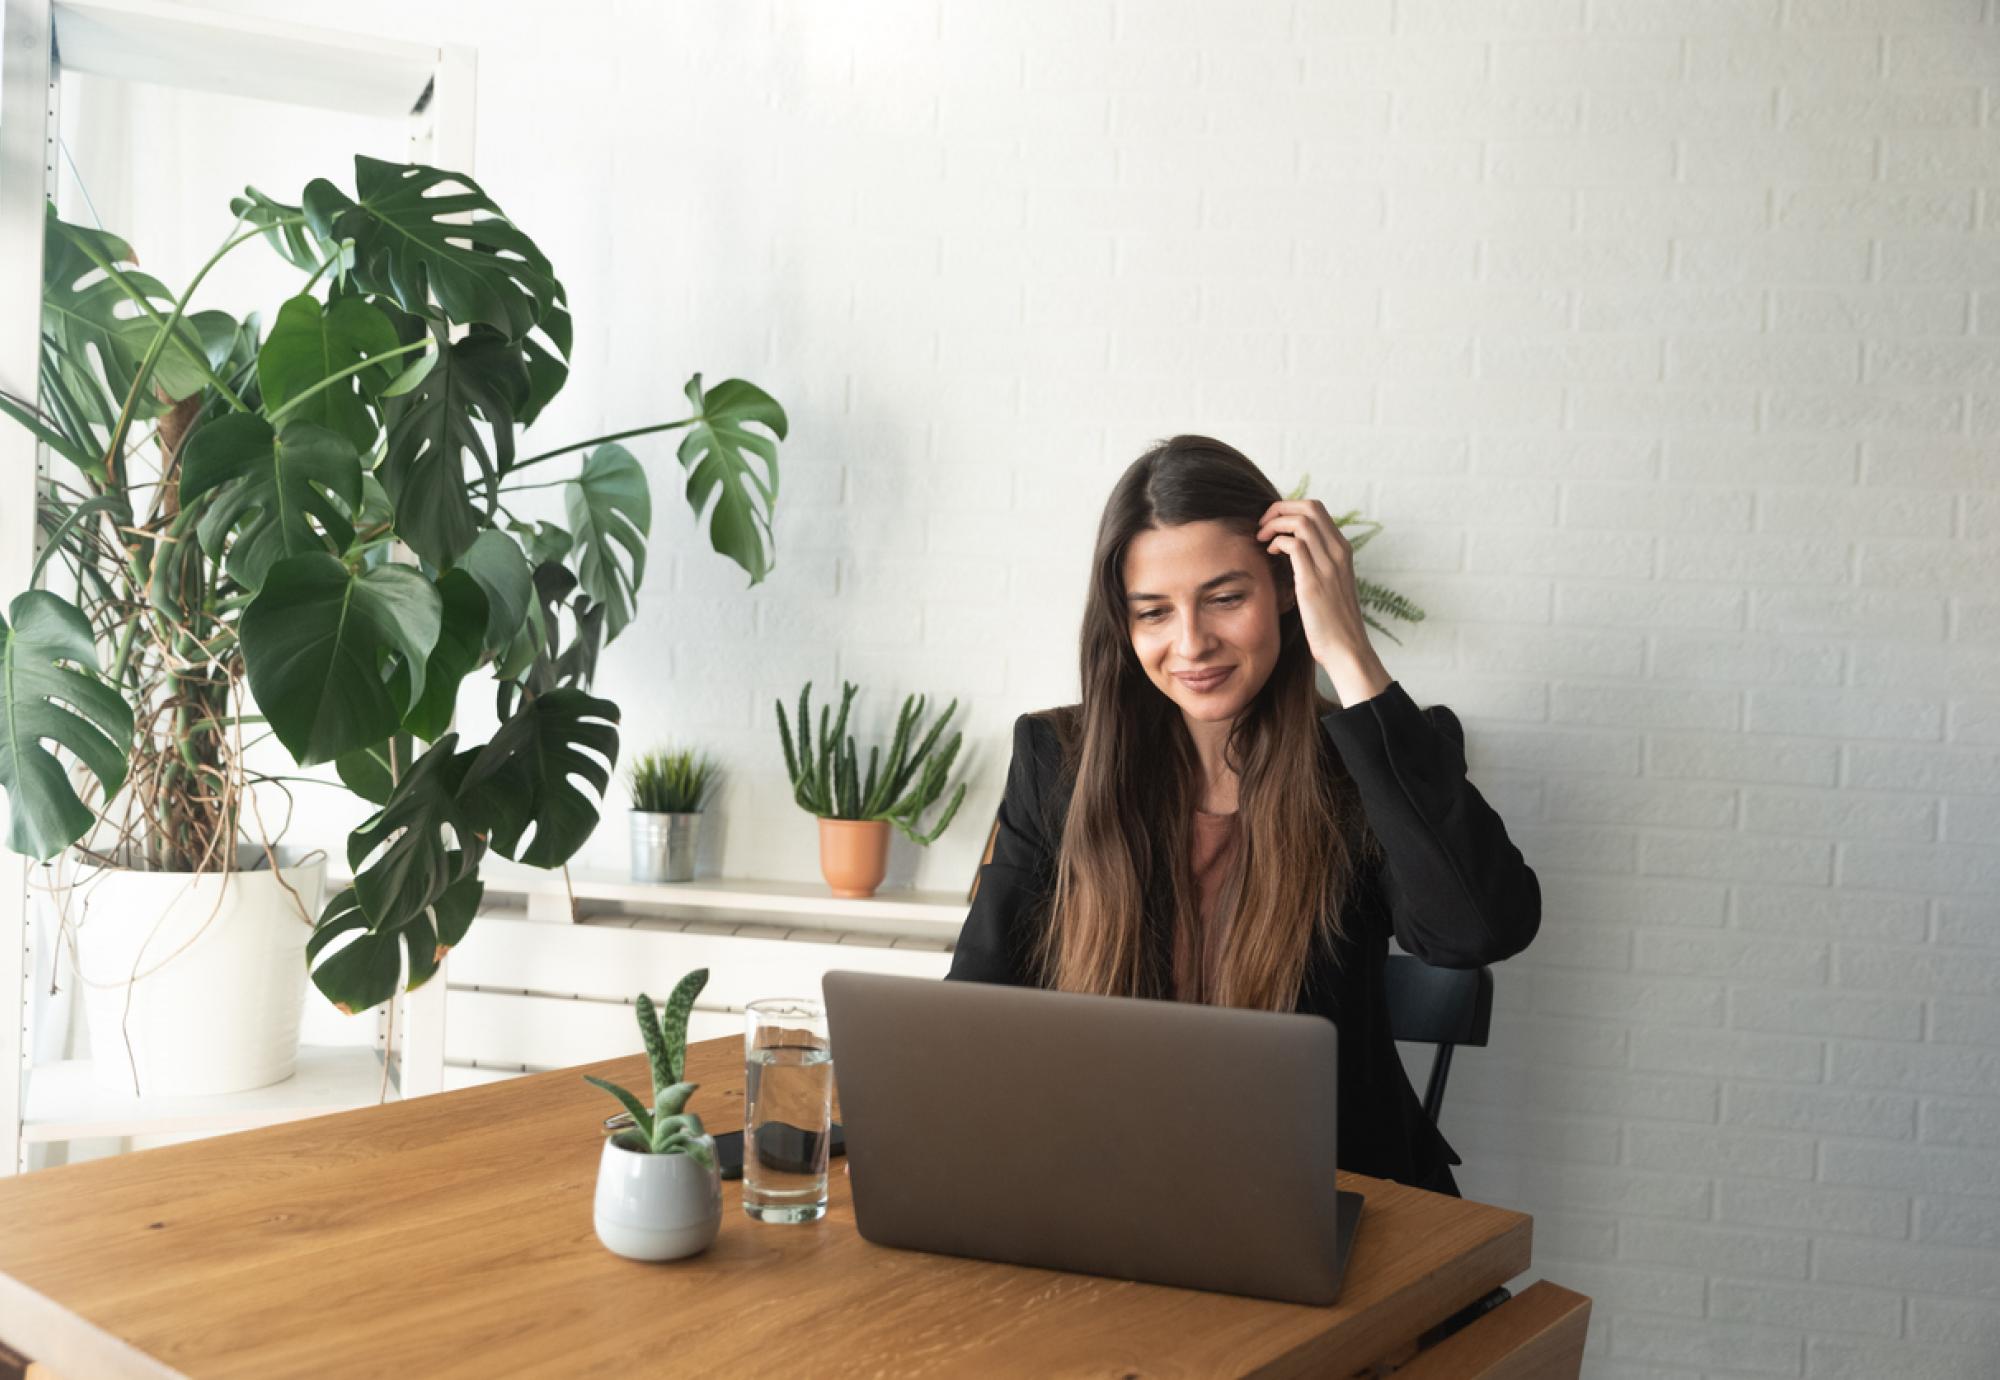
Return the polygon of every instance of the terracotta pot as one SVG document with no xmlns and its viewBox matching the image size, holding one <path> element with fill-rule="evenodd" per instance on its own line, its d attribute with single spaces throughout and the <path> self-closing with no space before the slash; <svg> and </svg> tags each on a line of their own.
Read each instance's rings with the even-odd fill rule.
<svg viewBox="0 0 2000 1380">
<path fill-rule="evenodd" d="M 854 821 L 820 818 L 819 823 L 822 874 L 836 898 L 864 899 L 873 895 L 886 874 L 890 824 L 887 820 Z"/>
</svg>

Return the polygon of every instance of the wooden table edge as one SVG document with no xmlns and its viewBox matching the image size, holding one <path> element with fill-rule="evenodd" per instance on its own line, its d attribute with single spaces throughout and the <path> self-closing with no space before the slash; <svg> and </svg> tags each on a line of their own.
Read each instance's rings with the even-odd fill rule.
<svg viewBox="0 0 2000 1380">
<path fill-rule="evenodd" d="M 169 1380 L 185 1380 L 184 1374 L 39 1292 L 6 1272 L 0 1272 L 0 1340 L 29 1359 L 29 1375 L 42 1380 Z"/>
<path fill-rule="evenodd" d="M 1243 1373 L 1264 1380 L 1344 1374 L 1356 1369 L 1356 1356 L 1365 1356 L 1361 1366 L 1378 1364 L 1414 1343 L 1416 1336 L 1530 1269 L 1532 1253 L 1532 1218 L 1524 1217 L 1504 1232 L 1452 1261 L 1433 1278 L 1453 1275 L 1465 1280 L 1449 1293 L 1441 1294 L 1417 1333 L 1391 1332 L 1382 1313 L 1353 1315 L 1348 1326 L 1330 1326 L 1289 1351 Z M 1358 1334 L 1351 1323 L 1362 1324 Z"/>
<path fill-rule="evenodd" d="M 1395 1380 L 1544 1380 L 1548 1377 L 1571 1380 L 1580 1374 L 1592 1300 L 1549 1280 L 1541 1280 L 1394 1371 Z"/>
</svg>

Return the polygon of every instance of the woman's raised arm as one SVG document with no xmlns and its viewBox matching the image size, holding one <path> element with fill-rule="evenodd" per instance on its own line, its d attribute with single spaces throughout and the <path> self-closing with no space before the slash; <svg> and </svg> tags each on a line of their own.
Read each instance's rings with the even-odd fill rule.
<svg viewBox="0 0 2000 1380">
<path fill-rule="evenodd" d="M 1322 717 L 1321 722 L 1357 785 L 1369 822 L 1383 847 L 1385 893 L 1396 938 L 1403 949 L 1423 961 L 1439 967 L 1470 968 L 1498 962 L 1525 949 L 1540 928 L 1540 885 L 1497 815 L 1466 777 L 1463 730 L 1453 712 L 1441 705 L 1420 711 L 1398 681 L 1379 694 Z"/>
</svg>

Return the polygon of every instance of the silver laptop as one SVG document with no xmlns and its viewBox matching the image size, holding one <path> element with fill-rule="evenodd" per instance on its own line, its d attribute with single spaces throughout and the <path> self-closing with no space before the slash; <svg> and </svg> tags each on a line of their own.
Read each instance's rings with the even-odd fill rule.
<svg viewBox="0 0 2000 1380">
<path fill-rule="evenodd" d="M 1336 1026 L 1317 1016 L 834 971 L 823 982 L 858 1230 L 865 1239 L 882 1245 L 1309 1304 L 1335 1302 L 1360 1214 L 1361 1196 L 1336 1190 Z"/>
</svg>

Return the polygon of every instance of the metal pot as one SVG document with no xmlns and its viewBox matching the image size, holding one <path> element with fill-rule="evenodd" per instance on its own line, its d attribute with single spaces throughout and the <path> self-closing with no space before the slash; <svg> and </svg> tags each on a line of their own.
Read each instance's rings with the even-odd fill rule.
<svg viewBox="0 0 2000 1380">
<path fill-rule="evenodd" d="M 636 882 L 686 882 L 694 879 L 698 830 L 702 813 L 659 813 L 634 810 L 629 812 L 631 821 L 631 879 Z"/>
</svg>

